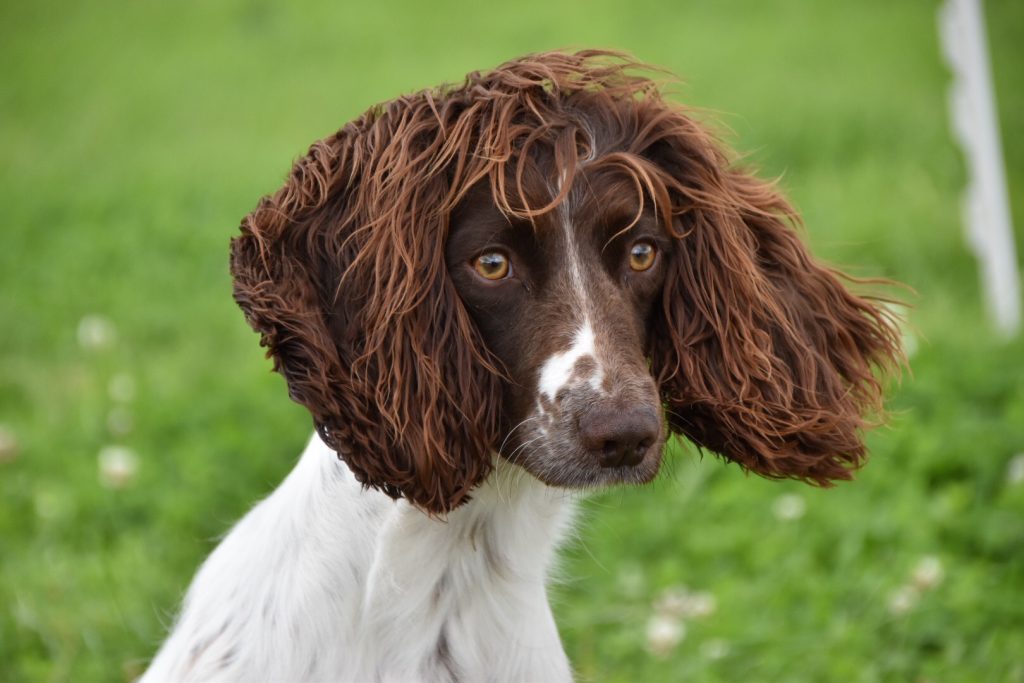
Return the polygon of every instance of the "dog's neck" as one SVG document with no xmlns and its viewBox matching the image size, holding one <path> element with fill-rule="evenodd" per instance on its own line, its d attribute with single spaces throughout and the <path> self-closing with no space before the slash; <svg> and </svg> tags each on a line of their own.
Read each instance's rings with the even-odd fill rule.
<svg viewBox="0 0 1024 683">
<path fill-rule="evenodd" d="M 574 494 L 546 486 L 520 468 L 499 457 L 489 478 L 473 493 L 472 500 L 441 518 L 430 516 L 403 500 L 393 501 L 375 491 L 351 491 L 355 485 L 351 473 L 316 436 L 302 459 L 314 456 L 320 485 L 339 486 L 336 500 L 349 507 L 353 501 L 373 501 L 361 506 L 363 515 L 369 515 L 376 532 L 357 540 L 372 550 L 361 587 L 362 605 L 351 633 L 365 644 L 355 650 L 366 654 L 367 661 L 408 662 L 401 668 L 422 673 L 424 665 L 482 674 L 500 666 L 513 678 L 516 672 L 529 673 L 538 664 L 554 672 L 568 667 L 547 601 L 546 584 L 558 546 L 572 525 Z M 535 653 L 543 662 L 510 662 L 501 645 L 516 641 Z M 341 512 L 351 525 L 352 509 Z M 436 632 L 436 637 L 424 637 L 424 630 Z M 523 647 L 510 650 L 522 654 Z"/>
<path fill-rule="evenodd" d="M 392 501 L 378 491 L 361 489 L 342 460 L 314 434 L 299 463 L 281 488 L 305 488 L 305 496 L 292 491 L 289 496 L 312 497 L 318 506 L 336 507 L 340 503 L 346 516 L 353 506 L 360 508 L 376 531 L 374 567 L 396 567 L 403 555 L 424 558 L 442 557 L 451 562 L 478 564 L 483 575 L 496 578 L 504 575 L 543 580 L 554 556 L 555 551 L 571 525 L 577 493 L 547 486 L 519 467 L 496 455 L 494 469 L 482 485 L 475 489 L 469 502 L 442 516 L 431 516 L 403 500 Z M 330 536 L 336 539 L 337 529 L 328 524 Z M 420 566 L 417 581 L 422 581 L 422 570 Z M 322 500 L 323 494 L 334 500 Z"/>
</svg>

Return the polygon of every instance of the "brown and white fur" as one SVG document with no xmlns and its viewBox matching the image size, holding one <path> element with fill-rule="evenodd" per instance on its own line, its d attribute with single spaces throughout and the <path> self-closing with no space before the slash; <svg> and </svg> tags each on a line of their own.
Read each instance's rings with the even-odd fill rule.
<svg viewBox="0 0 1024 683">
<path fill-rule="evenodd" d="M 680 107 L 665 101 L 639 65 L 615 53 L 554 53 L 526 56 L 452 86 L 418 92 L 381 105 L 312 148 L 295 166 L 285 186 L 246 217 L 231 249 L 236 298 L 287 381 L 292 397 L 310 410 L 318 432 L 285 482 L 239 522 L 197 573 L 176 625 L 142 680 L 568 681 L 572 676 L 547 600 L 545 586 L 556 548 L 571 524 L 574 491 L 654 479 L 667 435 L 676 434 L 766 477 L 794 477 L 821 485 L 848 477 L 865 456 L 861 432 L 882 401 L 874 367 L 891 368 L 899 356 L 896 331 L 883 306 L 849 291 L 838 274 L 814 262 L 791 225 L 796 214 L 772 186 L 731 165 L 719 144 Z"/>
</svg>

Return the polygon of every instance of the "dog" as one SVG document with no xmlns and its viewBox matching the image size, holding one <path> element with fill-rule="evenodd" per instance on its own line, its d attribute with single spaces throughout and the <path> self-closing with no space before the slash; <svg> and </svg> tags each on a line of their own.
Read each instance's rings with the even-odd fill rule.
<svg viewBox="0 0 1024 683">
<path fill-rule="evenodd" d="M 848 278 L 817 263 L 799 239 L 797 214 L 773 185 L 732 164 L 731 154 L 683 108 L 665 100 L 647 67 L 618 52 L 536 53 L 466 77 L 462 84 L 425 90 L 376 106 L 298 159 L 282 189 L 260 201 L 230 245 L 235 298 L 289 386 L 290 396 L 310 410 L 317 432 L 284 483 L 240 521 L 200 568 L 174 627 L 142 680 L 411 681 L 570 681 L 573 677 L 544 590 L 557 547 L 572 525 L 575 491 L 649 482 L 658 474 L 666 438 L 674 434 L 760 475 L 823 485 L 849 478 L 866 456 L 862 433 L 882 411 L 882 374 L 899 363 L 899 338 L 894 319 L 880 300 L 851 293 Z"/>
</svg>

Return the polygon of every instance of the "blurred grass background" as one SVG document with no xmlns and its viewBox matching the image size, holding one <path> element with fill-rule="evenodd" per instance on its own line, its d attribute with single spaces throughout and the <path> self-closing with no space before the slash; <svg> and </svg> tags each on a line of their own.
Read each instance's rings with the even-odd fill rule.
<svg viewBox="0 0 1024 683">
<path fill-rule="evenodd" d="M 1024 342 L 995 340 L 982 315 L 976 266 L 961 238 L 959 203 L 966 176 L 946 119 L 947 72 L 939 55 L 934 2 L 751 0 L 704 2 L 426 3 L 134 2 L 41 2 L 0 4 L 0 227 L 0 523 L 0 681 L 113 681 L 137 676 L 160 641 L 191 575 L 219 536 L 288 471 L 310 431 L 309 417 L 290 401 L 230 298 L 226 243 L 260 195 L 278 188 L 293 158 L 374 103 L 533 51 L 567 46 L 624 48 L 683 77 L 682 99 L 715 113 L 737 148 L 784 186 L 805 215 L 808 238 L 819 255 L 860 275 L 892 277 L 912 285 L 913 374 L 894 390 L 892 424 L 869 437 L 874 457 L 855 483 L 827 491 L 745 477 L 737 468 L 678 445 L 658 482 L 645 490 L 616 490 L 588 501 L 579 540 L 565 552 L 565 580 L 553 593 L 563 639 L 582 681 L 1021 681 L 1024 670 Z M 1024 2 L 992 0 L 987 11 L 1014 213 L 1024 226 L 1024 48 Z"/>
</svg>

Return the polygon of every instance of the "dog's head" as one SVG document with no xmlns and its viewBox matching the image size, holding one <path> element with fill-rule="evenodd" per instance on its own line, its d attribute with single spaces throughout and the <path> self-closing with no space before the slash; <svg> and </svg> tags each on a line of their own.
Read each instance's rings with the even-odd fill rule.
<svg viewBox="0 0 1024 683">
<path fill-rule="evenodd" d="M 468 77 L 463 85 L 419 92 L 381 105 L 314 146 L 295 165 L 285 186 L 245 218 L 231 249 L 236 298 L 288 383 L 292 397 L 310 410 L 322 438 L 341 454 L 360 481 L 437 513 L 462 504 L 490 471 L 495 451 L 551 485 L 575 486 L 648 481 L 657 474 L 666 433 L 675 432 L 764 476 L 801 478 L 819 484 L 847 478 L 864 457 L 864 416 L 880 409 L 880 385 L 871 368 L 891 366 L 898 354 L 898 336 L 884 308 L 848 292 L 835 273 L 815 263 L 792 229 L 795 213 L 773 187 L 732 166 L 718 143 L 679 107 L 663 100 L 652 81 L 637 74 L 638 65 L 614 53 L 535 54 Z"/>
</svg>

